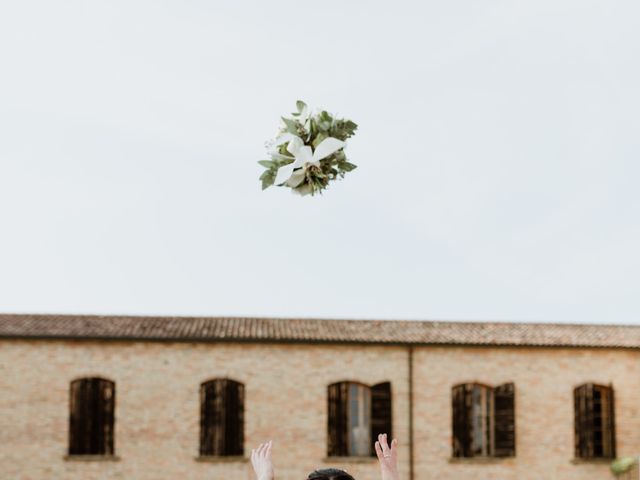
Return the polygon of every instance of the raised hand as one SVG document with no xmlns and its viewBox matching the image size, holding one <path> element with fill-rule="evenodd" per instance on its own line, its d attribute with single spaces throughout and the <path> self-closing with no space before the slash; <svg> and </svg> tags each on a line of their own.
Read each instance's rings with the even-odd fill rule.
<svg viewBox="0 0 640 480">
<path fill-rule="evenodd" d="M 380 465 L 382 480 L 399 480 L 400 478 L 397 466 L 397 439 L 393 439 L 390 448 L 387 442 L 387 434 L 379 434 L 378 439 L 375 443 L 375 449 Z"/>
<path fill-rule="evenodd" d="M 252 449 L 251 457 L 251 461 L 257 480 L 274 480 L 274 470 L 271 455 L 272 441 L 270 440 L 269 442 L 260 444 L 260 446 L 256 449 Z"/>
</svg>

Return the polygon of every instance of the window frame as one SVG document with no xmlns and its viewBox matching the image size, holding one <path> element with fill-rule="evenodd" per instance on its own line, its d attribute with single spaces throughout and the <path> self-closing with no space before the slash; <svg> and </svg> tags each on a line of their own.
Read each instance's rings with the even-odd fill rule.
<svg viewBox="0 0 640 480">
<path fill-rule="evenodd" d="M 115 457 L 115 423 L 116 389 L 115 381 L 97 376 L 82 377 L 72 380 L 69 385 L 69 404 L 68 457 L 72 458 L 77 457 L 101 459 Z"/>
<path fill-rule="evenodd" d="M 212 378 L 201 383 L 199 391 L 200 403 L 200 425 L 199 458 L 223 458 L 244 456 L 244 435 L 245 423 L 244 419 L 245 407 L 245 384 L 230 378 Z"/>
<path fill-rule="evenodd" d="M 359 381 L 349 380 L 343 380 L 327 385 L 327 392 L 328 405 L 327 414 L 327 426 L 328 430 L 327 457 L 376 457 L 372 440 L 379 430 L 386 430 L 387 435 L 392 436 L 392 399 L 391 382 L 385 381 L 371 386 Z M 367 393 L 368 398 L 360 402 L 360 409 L 367 409 L 363 417 L 368 417 L 367 432 L 367 454 L 360 451 L 353 445 L 352 418 L 352 391 L 354 386 Z M 358 409 L 361 418 L 363 413 Z"/>
<path fill-rule="evenodd" d="M 574 405 L 574 458 L 580 460 L 591 460 L 612 459 L 616 457 L 615 403 L 615 392 L 612 384 L 606 385 L 588 382 L 577 386 L 573 389 Z M 600 412 L 596 411 L 595 407 L 596 397 L 599 397 Z M 599 425 L 595 425 L 597 416 L 598 412 L 600 420 Z"/>
<path fill-rule="evenodd" d="M 494 387 L 481 382 L 474 381 L 456 384 L 451 387 L 452 429 L 452 458 L 478 458 L 483 459 L 492 458 L 515 457 L 516 453 L 515 422 L 515 386 L 513 382 L 508 382 Z M 478 395 L 480 399 L 478 412 Z"/>
</svg>

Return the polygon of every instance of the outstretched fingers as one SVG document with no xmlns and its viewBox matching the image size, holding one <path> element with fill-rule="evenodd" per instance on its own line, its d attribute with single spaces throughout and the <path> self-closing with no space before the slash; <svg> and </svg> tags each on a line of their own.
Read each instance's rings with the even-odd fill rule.
<svg viewBox="0 0 640 480">
<path fill-rule="evenodd" d="M 250 459 L 255 472 L 256 471 L 256 467 L 257 451 L 256 449 L 252 449 Z"/>
<path fill-rule="evenodd" d="M 251 450 L 251 461 L 256 478 L 256 480 L 273 480 L 274 478 L 273 465 L 271 457 L 272 440 L 267 441 L 269 442 L 262 443 L 256 448 Z"/>
<path fill-rule="evenodd" d="M 264 444 L 262 442 L 256 449 L 252 449 L 251 457 L 252 461 L 257 459 L 260 458 L 262 447 L 263 449 Z"/>
<path fill-rule="evenodd" d="M 378 434 L 378 441 L 375 442 L 375 450 L 377 455 L 379 459 L 388 458 L 397 458 L 397 446 L 398 444 L 397 439 L 393 439 L 390 447 L 387 439 L 387 434 Z"/>
<path fill-rule="evenodd" d="M 379 437 L 379 441 L 381 445 L 382 451 L 385 456 L 390 454 L 390 450 L 389 446 L 387 442 L 387 435 L 386 433 L 384 434 L 380 434 Z"/>
<path fill-rule="evenodd" d="M 272 448 L 272 440 L 270 440 L 265 448 L 264 454 L 266 457 L 270 457 Z"/>
<path fill-rule="evenodd" d="M 376 453 L 379 460 L 383 460 L 383 453 L 382 448 L 379 441 L 376 441 L 374 446 L 375 448 Z"/>
<path fill-rule="evenodd" d="M 252 449 L 251 453 L 251 457 L 252 459 L 257 458 L 261 458 L 271 453 L 272 445 L 272 440 L 268 441 L 270 442 L 261 443 L 256 449 Z"/>
</svg>

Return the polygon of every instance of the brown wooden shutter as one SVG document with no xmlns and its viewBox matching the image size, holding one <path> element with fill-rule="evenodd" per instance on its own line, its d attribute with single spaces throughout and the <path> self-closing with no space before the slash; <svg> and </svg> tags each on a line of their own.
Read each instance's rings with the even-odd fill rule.
<svg viewBox="0 0 640 480">
<path fill-rule="evenodd" d="M 225 446 L 224 455 L 244 455 L 244 385 L 238 382 L 231 380 L 226 380 L 226 387 L 225 426 Z"/>
<path fill-rule="evenodd" d="M 378 434 L 386 433 L 390 442 L 393 437 L 392 426 L 392 403 L 391 382 L 384 382 L 371 387 L 371 445 L 374 445 L 378 438 Z M 375 449 L 372 448 L 371 456 L 376 456 Z"/>
<path fill-rule="evenodd" d="M 207 395 L 208 385 L 204 382 L 200 387 L 200 442 L 199 455 L 202 456 L 209 454 L 210 436 L 210 432 L 208 427 L 210 422 L 209 421 Z"/>
<path fill-rule="evenodd" d="M 114 429 L 115 397 L 115 383 L 104 379 L 98 379 L 101 417 L 100 426 L 100 438 L 102 442 L 99 449 L 105 454 L 114 455 Z"/>
<path fill-rule="evenodd" d="M 92 429 L 92 451 L 104 453 L 105 451 L 105 439 L 102 431 L 106 420 L 105 413 L 102 402 L 102 384 L 100 379 L 92 379 L 91 382 L 92 387 L 91 398 L 93 418 Z"/>
<path fill-rule="evenodd" d="M 452 453 L 453 457 L 467 457 L 472 456 L 471 449 L 471 417 L 470 413 L 471 403 L 471 394 L 473 386 L 469 384 L 463 384 L 452 387 Z"/>
<path fill-rule="evenodd" d="M 348 456 L 348 390 L 349 382 L 340 382 L 328 386 L 328 456 Z"/>
<path fill-rule="evenodd" d="M 606 425 L 606 428 L 609 434 L 609 443 L 610 447 L 609 451 L 605 452 L 609 458 L 616 458 L 616 440 L 615 417 L 615 402 L 614 391 L 612 385 L 608 387 L 609 402 L 608 421 Z"/>
<path fill-rule="evenodd" d="M 593 384 L 584 384 L 574 389 L 574 410 L 575 442 L 575 456 L 578 458 L 594 458 L 593 399 Z"/>
<path fill-rule="evenodd" d="M 98 378 L 86 378 L 73 381 L 70 386 L 69 455 L 112 455 L 114 451 L 114 421 L 115 399 L 115 384 L 109 380 Z"/>
<path fill-rule="evenodd" d="M 223 379 L 218 379 L 213 382 L 213 386 L 211 391 L 210 406 L 212 410 L 213 426 L 213 446 L 212 455 L 223 456 L 226 448 L 225 424 L 226 414 L 226 390 L 227 382 Z"/>
<path fill-rule="evenodd" d="M 81 380 L 76 380 L 70 383 L 70 403 L 69 426 L 69 447 L 68 451 L 69 455 L 75 455 L 81 453 L 83 443 L 82 438 L 82 430 L 81 423 L 83 418 L 82 405 L 82 395 Z"/>
<path fill-rule="evenodd" d="M 493 455 L 497 457 L 508 457 L 515 456 L 515 387 L 513 383 L 507 383 L 494 388 L 494 442 Z"/>
<path fill-rule="evenodd" d="M 222 424 L 218 409 L 219 397 L 218 392 L 222 385 L 217 381 L 213 380 L 202 384 L 200 390 L 201 414 L 200 445 L 200 456 L 207 456 L 215 455 L 220 449 L 220 432 L 222 429 Z"/>
</svg>

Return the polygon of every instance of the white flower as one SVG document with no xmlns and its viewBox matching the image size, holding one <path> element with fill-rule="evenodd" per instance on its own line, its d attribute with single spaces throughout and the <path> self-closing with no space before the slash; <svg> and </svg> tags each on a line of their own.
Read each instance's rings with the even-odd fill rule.
<svg viewBox="0 0 640 480">
<path fill-rule="evenodd" d="M 283 166 L 278 169 L 274 183 L 275 185 L 279 185 L 285 182 L 294 189 L 304 181 L 306 168 L 310 165 L 316 166 L 320 166 L 320 161 L 344 147 L 346 143 L 333 137 L 329 137 L 323 140 L 312 153 L 312 147 L 305 145 L 301 138 L 288 133 L 283 135 L 276 140 L 276 145 L 280 145 L 288 141 L 287 150 L 294 157 L 289 157 L 276 152 L 275 158 L 294 159 L 294 162 Z M 295 168 L 300 170 L 294 172 Z M 274 152 L 270 152 L 273 156 Z"/>
</svg>

